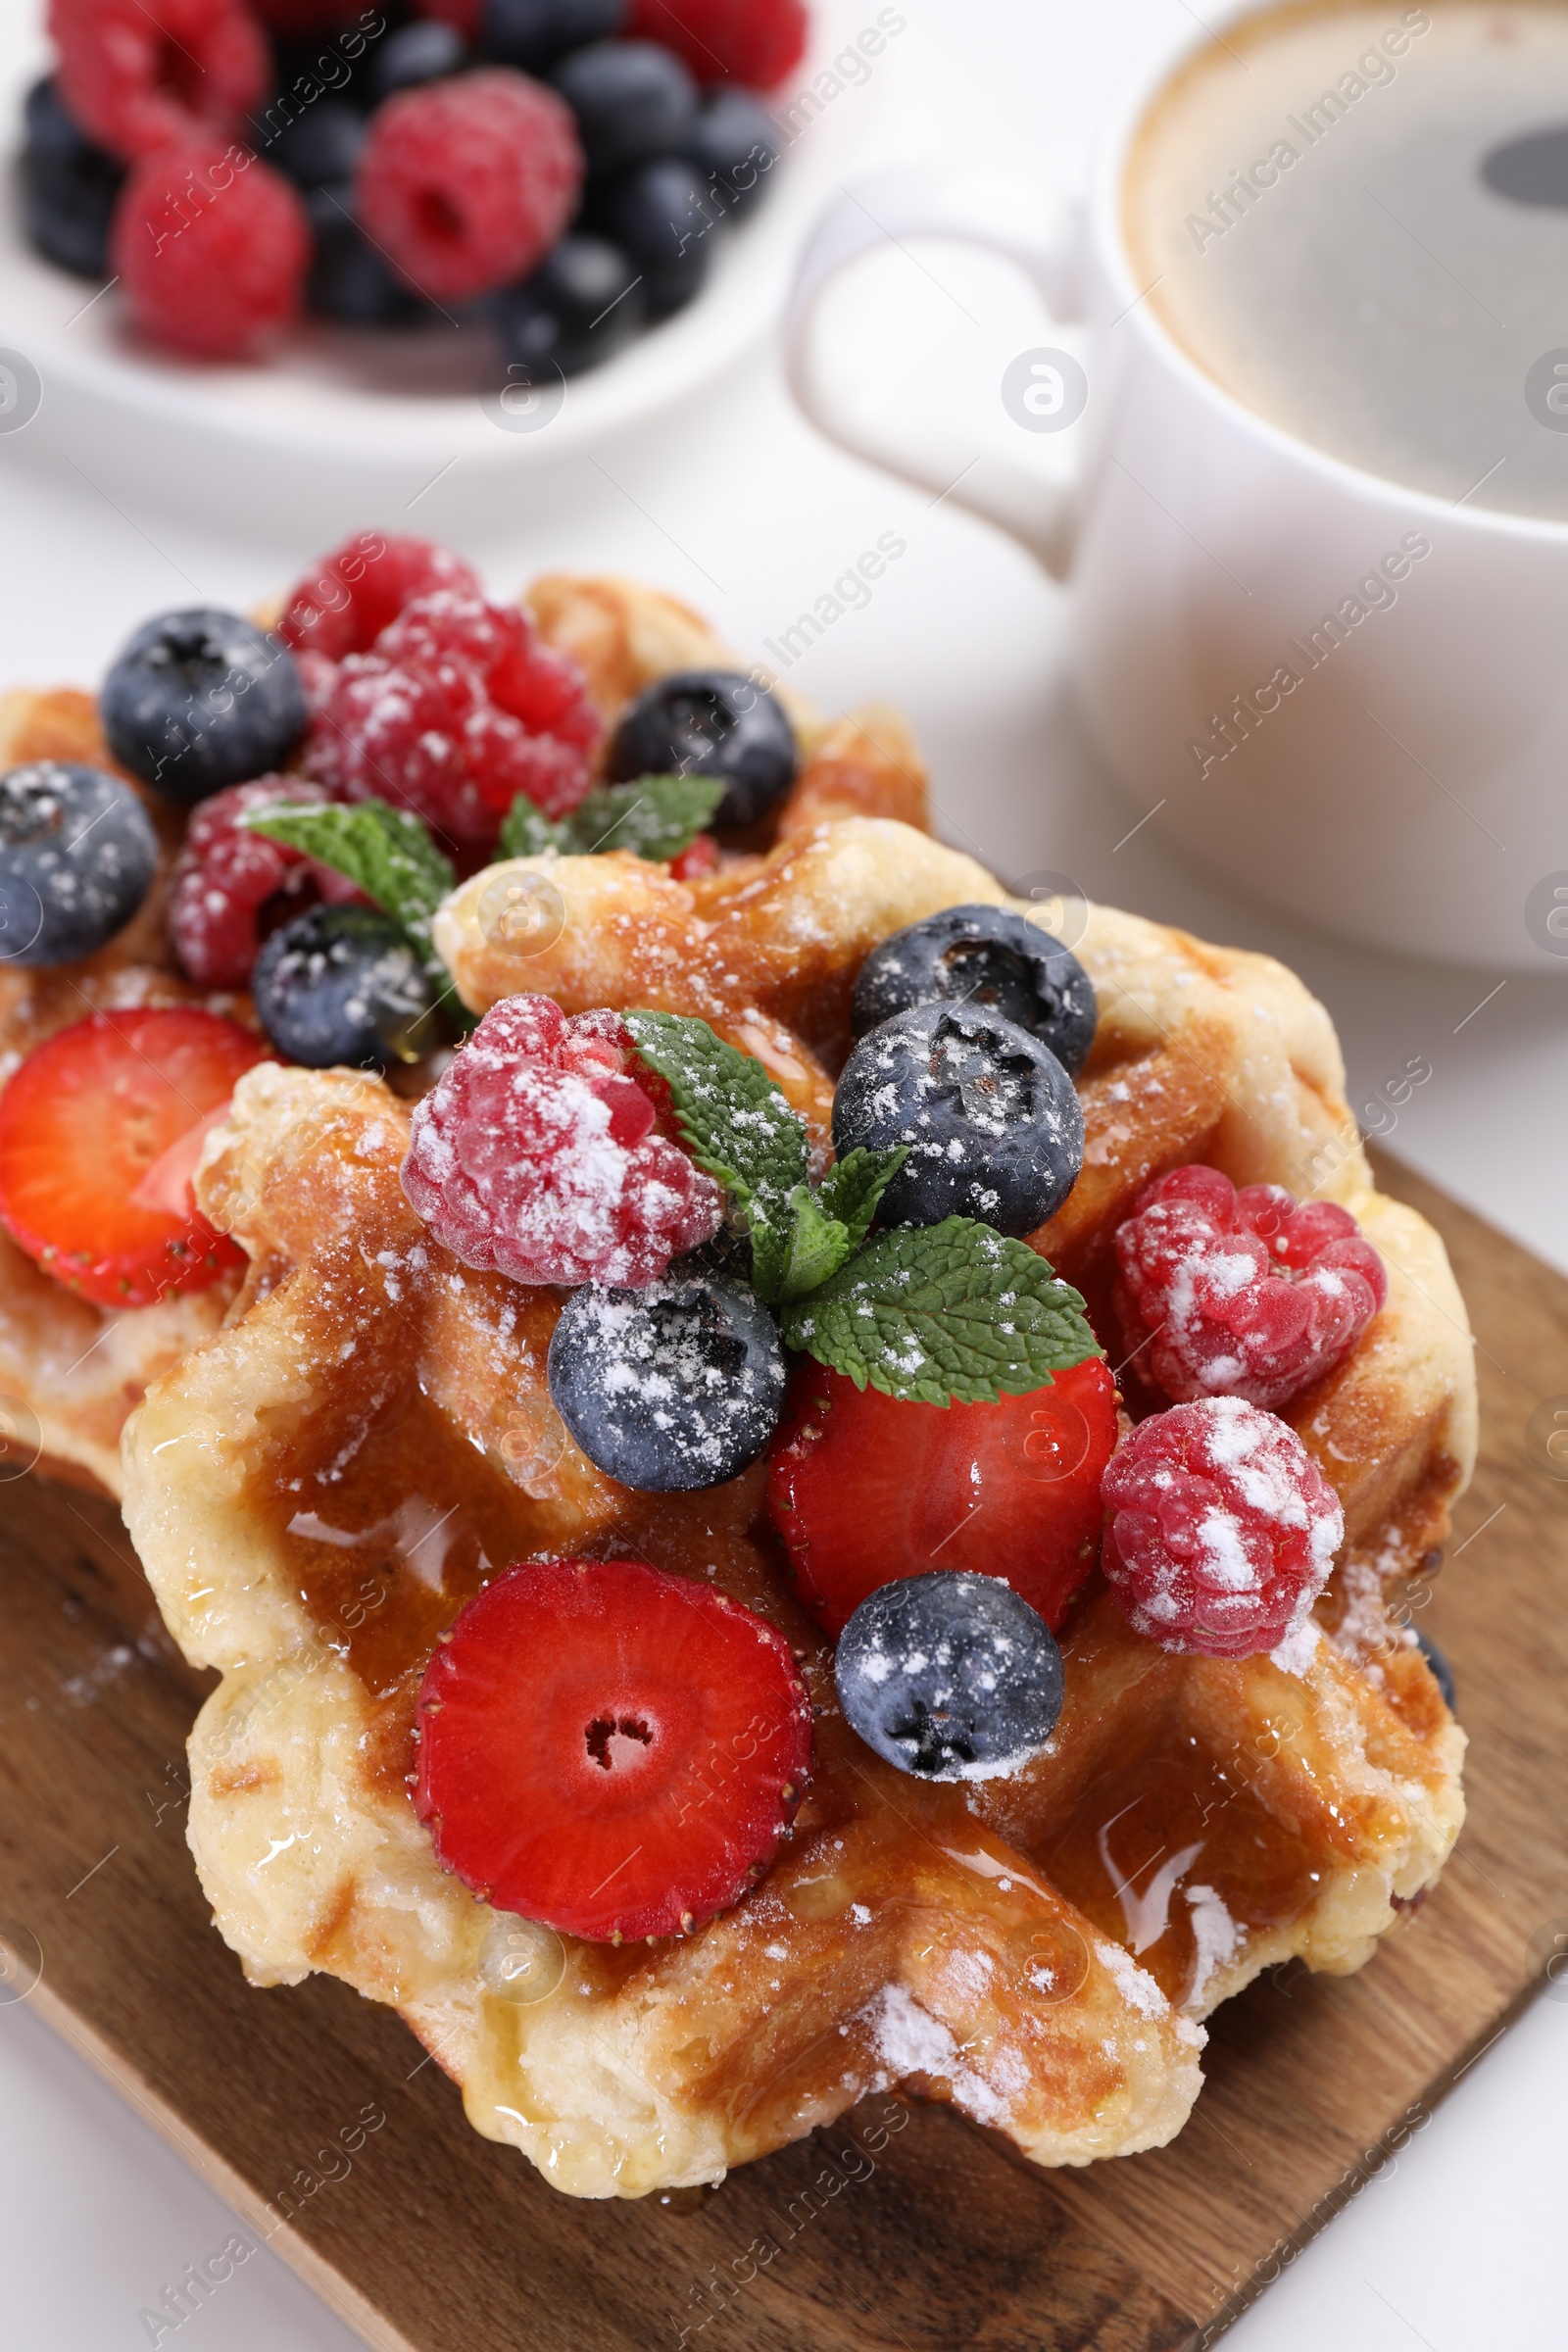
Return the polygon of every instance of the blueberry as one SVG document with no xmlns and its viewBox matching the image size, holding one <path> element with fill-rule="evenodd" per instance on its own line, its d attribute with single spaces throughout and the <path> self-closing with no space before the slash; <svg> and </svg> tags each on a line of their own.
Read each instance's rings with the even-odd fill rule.
<svg viewBox="0 0 1568 2352">
<path fill-rule="evenodd" d="M 705 99 L 685 151 L 701 176 L 710 200 L 733 218 L 742 217 L 759 203 L 768 184 L 768 175 L 781 153 L 777 129 L 758 99 L 742 89 L 720 86 Z"/>
<path fill-rule="evenodd" d="M 1094 1041 L 1098 1008 L 1092 982 L 1074 956 L 1027 918 L 1006 908 L 971 904 L 949 909 L 912 925 L 882 942 L 862 963 L 852 1001 L 852 1026 L 857 1037 L 911 1006 L 956 1001 L 990 1006 L 1041 1040 L 1069 1073 L 1078 1072 Z"/>
<path fill-rule="evenodd" d="M 570 1293 L 550 1344 L 547 1371 L 552 1397 L 574 1441 L 596 1466 L 630 1489 L 661 1493 L 706 1489 L 733 1479 L 765 1449 L 779 1418 L 787 1377 L 782 1347 L 773 1320 L 748 1286 L 723 1279 L 670 1279 L 638 1291 L 587 1286 Z"/>
<path fill-rule="evenodd" d="M 1450 1713 L 1456 1713 L 1456 1689 L 1451 1669 L 1446 1655 L 1422 1629 L 1416 1628 L 1416 1640 Z"/>
<path fill-rule="evenodd" d="M 1084 1145 L 1083 1115 L 1072 1082 L 1056 1057 L 1031 1034 L 989 1006 L 915 1005 L 878 1026 L 857 1044 L 838 1082 L 833 1112 L 833 1141 L 840 1157 L 856 1148 L 909 1147 L 908 1155 L 881 1198 L 879 1215 L 890 1224 L 929 1225 L 953 1214 L 964 1214 L 1019 1237 L 1045 1223 L 1066 1198 L 1080 1173 Z"/>
<path fill-rule="evenodd" d="M 303 686 L 293 658 L 282 645 L 244 617 L 218 610 L 201 608 L 158 616 L 135 633 L 112 666 L 100 691 L 99 715 L 111 750 L 122 766 L 177 800 L 190 804 L 224 786 L 280 769 L 306 730 L 308 712 Z"/>
<path fill-rule="evenodd" d="M 570 234 L 563 238 L 533 274 L 496 296 L 493 311 L 506 361 L 526 368 L 570 375 L 602 363 L 622 349 L 639 331 L 647 312 L 638 270 L 618 247 L 597 236 Z"/>
<path fill-rule="evenodd" d="M 651 42 L 605 40 L 583 48 L 563 59 L 548 77 L 575 114 L 590 176 L 603 177 L 651 159 L 681 154 L 689 141 L 697 113 L 697 86 L 684 65 L 670 52 Z"/>
<path fill-rule="evenodd" d="M 372 53 L 365 84 L 365 94 L 373 107 L 399 92 L 433 82 L 459 72 L 466 61 L 466 43 L 455 26 L 439 19 L 416 19 L 391 32 Z"/>
<path fill-rule="evenodd" d="M 305 199 L 314 236 L 314 252 L 306 282 L 306 303 L 312 314 L 354 326 L 401 326 L 423 317 L 427 307 L 395 272 L 384 255 L 365 237 L 354 217 L 352 185 L 342 182 L 311 189 Z"/>
<path fill-rule="evenodd" d="M 154 828 L 136 794 L 123 782 L 88 766 L 43 761 L 13 768 L 0 777 L 0 961 L 30 968 L 63 964 L 92 955 L 124 926 L 145 900 L 158 863 L 158 843 Z"/>
<path fill-rule="evenodd" d="M 76 274 L 95 278 L 108 275 L 107 251 L 111 218 L 125 170 L 116 159 L 86 139 L 63 106 L 52 79 L 44 78 L 31 86 L 24 105 L 25 141 L 21 172 L 24 220 L 28 241 L 46 260 Z"/>
<path fill-rule="evenodd" d="M 569 52 L 618 33 L 626 13 L 626 0 L 483 0 L 478 42 L 481 57 L 538 75 Z"/>
<path fill-rule="evenodd" d="M 851 1726 L 878 1755 L 906 1773 L 942 1781 L 982 1780 L 1017 1770 L 1045 1746 L 1061 1712 L 1064 1669 L 1055 1638 L 1029 1604 L 997 1577 L 938 1571 L 883 1585 L 857 1607 L 837 1644 L 835 1677 L 840 1702 Z"/>
<path fill-rule="evenodd" d="M 355 107 L 343 100 L 322 100 L 313 105 L 261 145 L 265 158 L 303 188 L 311 189 L 352 180 L 367 135 L 365 118 Z"/>
<path fill-rule="evenodd" d="M 616 177 L 599 193 L 594 208 L 595 220 L 632 258 L 641 272 L 649 317 L 666 317 L 696 298 L 706 276 L 711 253 L 711 231 L 724 218 L 695 166 L 677 157 L 649 161 Z"/>
<path fill-rule="evenodd" d="M 419 959 L 397 924 L 376 909 L 355 905 L 317 905 L 275 932 L 265 943 L 253 968 L 251 987 L 257 1012 L 271 1043 L 290 1059 L 316 1069 L 340 1065 L 380 1069 L 393 1059 L 414 1059 L 430 1041 L 427 1023 L 432 1002 L 430 985 Z"/>
<path fill-rule="evenodd" d="M 743 673 L 721 670 L 692 670 L 665 675 L 633 700 L 619 721 L 609 754 L 609 777 L 612 782 L 632 781 L 646 774 L 694 772 L 725 780 L 727 790 L 712 821 L 722 827 L 744 827 L 754 822 L 782 796 L 795 778 L 799 754 L 790 722 L 777 699 Z"/>
</svg>

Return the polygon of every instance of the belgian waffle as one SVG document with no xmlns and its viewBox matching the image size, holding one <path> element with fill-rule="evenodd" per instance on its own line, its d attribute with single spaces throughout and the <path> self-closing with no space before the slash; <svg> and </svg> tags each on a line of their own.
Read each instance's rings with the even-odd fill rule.
<svg viewBox="0 0 1568 2352">
<path fill-rule="evenodd" d="M 1097 1301 L 1109 1228 L 1150 1174 L 1201 1157 L 1237 1180 L 1313 1188 L 1352 1209 L 1389 1265 L 1390 1300 L 1343 1366 L 1304 1399 L 1294 1424 L 1346 1505 L 1347 1542 L 1317 1616 L 1273 1656 L 1231 1662 L 1170 1656 L 1131 1634 L 1094 1579 L 1062 1630 L 1068 1701 L 1046 1753 L 1007 1780 L 936 1788 L 887 1770 L 844 1726 L 821 1639 L 794 1602 L 760 1512 L 760 1471 L 705 1494 L 657 1497 L 618 1489 L 575 1450 L 549 1398 L 544 1356 L 561 1299 L 460 1265 L 433 1242 L 401 1194 L 407 1111 L 379 1080 L 261 1065 L 240 1082 L 230 1121 L 208 1140 L 197 1192 L 252 1261 L 226 1328 L 154 1384 L 124 1438 L 125 1516 L 169 1624 L 191 1659 L 223 1674 L 193 1734 L 190 1840 L 220 1929 L 258 1984 L 327 1970 L 399 2011 L 459 2083 L 476 2128 L 521 2148 L 560 2188 L 603 2196 L 710 2180 L 891 2083 L 953 2103 L 1050 2165 L 1159 2145 L 1181 2128 L 1200 2086 L 1200 2018 L 1262 1968 L 1293 1955 L 1331 1973 L 1355 1969 L 1436 1877 L 1460 1825 L 1462 1735 L 1386 1601 L 1441 1543 L 1474 1457 L 1474 1390 L 1463 1311 L 1438 1239 L 1416 1214 L 1375 1193 L 1345 1103 L 1340 1054 L 1326 1014 L 1283 968 L 1102 907 L 1084 907 L 1076 950 L 1098 987 L 1102 1020 L 1081 1084 L 1088 1139 L 1083 1178 L 1039 1244 Z M 515 1558 L 635 1556 L 714 1582 L 779 1625 L 799 1650 L 817 1709 L 813 1786 L 781 1857 L 754 1893 L 687 1938 L 612 1950 L 495 1913 L 440 1869 L 409 1797 L 415 1693 L 438 1634 L 484 1579 Z M 855 971 L 877 940 L 947 906 L 1006 898 L 985 869 L 881 809 L 919 816 L 919 763 L 887 714 L 817 739 L 775 847 L 691 885 L 625 856 L 514 861 L 463 884 L 437 918 L 437 942 L 474 1010 L 524 988 L 575 1009 L 644 1004 L 699 1014 L 765 1062 L 822 1143 Z M 605 706 L 693 654 L 661 638 L 647 595 L 601 582 L 561 588 Z M 479 913 L 499 877 L 557 893 L 562 922 L 523 957 Z"/>
</svg>

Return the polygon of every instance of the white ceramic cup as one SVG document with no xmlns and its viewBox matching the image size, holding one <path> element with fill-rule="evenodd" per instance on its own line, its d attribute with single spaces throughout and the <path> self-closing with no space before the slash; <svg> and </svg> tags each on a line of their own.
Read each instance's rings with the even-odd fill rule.
<svg viewBox="0 0 1568 2352">
<path fill-rule="evenodd" d="M 788 371 L 799 402 L 827 435 L 999 523 L 1071 586 L 1075 683 L 1097 750 L 1137 808 L 1188 850 L 1252 894 L 1325 928 L 1417 956 L 1496 968 L 1568 972 L 1568 525 L 1446 502 L 1359 470 L 1303 443 L 1238 401 L 1188 358 L 1144 299 L 1120 228 L 1128 150 L 1149 105 L 1179 64 L 1212 36 L 1194 21 L 1191 38 L 1164 53 L 1131 91 L 1102 145 L 1088 201 L 1079 212 L 975 173 L 939 168 L 882 178 L 829 210 L 803 257 L 787 320 Z M 1054 422 L 1088 393 L 1076 469 L 1064 483 L 989 455 L 953 485 L 952 445 L 872 449 L 838 422 L 810 356 L 810 312 L 827 279 L 887 237 L 961 239 L 1002 253 L 1033 279 L 1053 323 L 1089 326 L 1084 375 L 1039 352 L 1019 355 L 1002 389 L 1020 435 Z M 1255 10 L 1217 11 L 1222 26 Z"/>
</svg>

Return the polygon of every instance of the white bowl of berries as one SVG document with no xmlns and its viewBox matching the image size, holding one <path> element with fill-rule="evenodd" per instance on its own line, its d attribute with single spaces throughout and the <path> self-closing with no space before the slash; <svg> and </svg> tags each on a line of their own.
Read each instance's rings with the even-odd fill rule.
<svg viewBox="0 0 1568 2352">
<path fill-rule="evenodd" d="M 762 334 L 781 307 L 796 248 L 862 125 L 874 65 L 906 22 L 897 9 L 850 11 L 848 0 L 380 0 L 354 13 L 351 0 L 52 0 L 47 47 L 19 11 L 0 24 L 0 97 L 21 162 L 0 201 L 0 425 L 113 487 L 282 527 L 299 512 L 318 530 L 370 497 L 413 499 L 437 476 L 493 522 L 497 477 L 559 461 L 690 396 Z"/>
</svg>

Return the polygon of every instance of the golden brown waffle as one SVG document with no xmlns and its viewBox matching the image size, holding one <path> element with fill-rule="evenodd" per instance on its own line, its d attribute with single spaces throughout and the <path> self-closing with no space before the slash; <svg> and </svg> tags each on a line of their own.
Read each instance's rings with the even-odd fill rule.
<svg viewBox="0 0 1568 2352">
<path fill-rule="evenodd" d="M 237 1287 L 231 1276 L 205 1292 L 142 1308 L 110 1310 L 74 1296 L 43 1274 L 0 1233 L 0 1440 L 17 1459 L 41 1449 L 44 1468 L 84 1479 L 119 1496 L 121 1431 L 147 1385 L 221 1325 Z M 24 1054 L 58 1029 L 96 1009 L 193 1003 L 248 1020 L 248 1000 L 197 989 L 177 971 L 163 910 L 168 874 L 185 830 L 185 812 L 125 777 L 142 797 L 158 830 L 162 853 L 160 875 L 135 919 L 93 958 L 44 972 L 0 968 L 0 1087 Z M 648 680 L 676 667 L 728 660 L 704 623 L 672 600 L 632 584 L 553 576 L 537 581 L 528 600 L 543 634 L 583 661 L 596 701 L 609 718 Z M 798 830 L 825 816 L 864 808 L 926 823 L 925 773 L 897 713 L 872 710 L 828 726 L 794 699 L 790 709 L 808 756 L 776 828 Z M 71 688 L 49 692 L 19 690 L 0 698 L 0 771 L 33 760 L 79 761 L 122 776 L 104 745 L 92 697 Z"/>
<path fill-rule="evenodd" d="M 1326 1014 L 1281 966 L 1092 907 L 1076 947 L 1101 992 L 1102 1025 L 1083 1086 L 1089 1145 L 1081 1186 L 1041 1241 L 1095 1294 L 1106 1224 L 1150 1173 L 1200 1156 L 1242 1181 L 1303 1182 L 1315 1157 L 1389 1262 L 1391 1299 L 1341 1371 L 1305 1399 L 1296 1425 L 1347 1505 L 1347 1553 L 1315 1624 L 1269 1660 L 1177 1659 L 1130 1634 L 1096 1581 L 1063 1629 L 1068 1701 L 1048 1751 L 1009 1780 L 936 1788 L 885 1769 L 842 1724 L 821 1638 L 796 1607 L 760 1517 L 760 1470 L 710 1494 L 657 1498 L 617 1489 L 576 1452 L 548 1398 L 544 1358 L 560 1298 L 459 1266 L 413 1217 L 398 1184 L 407 1114 L 376 1080 L 260 1067 L 242 1080 L 230 1124 L 210 1140 L 198 1191 L 251 1252 L 252 1271 L 228 1328 L 156 1385 L 125 1434 L 126 1517 L 169 1624 L 192 1660 L 223 1672 L 192 1739 L 191 1842 L 221 1931 L 261 1984 L 326 1970 L 398 2008 L 459 2082 L 477 2129 L 521 2147 L 564 2190 L 599 2196 L 705 2180 L 831 2118 L 879 2083 L 948 2099 L 1044 2163 L 1075 2163 L 1160 2143 L 1181 2127 L 1199 2087 L 1200 2018 L 1262 1967 L 1298 1953 L 1316 1969 L 1352 1970 L 1436 1876 L 1459 1827 L 1462 1740 L 1417 1649 L 1389 1627 L 1383 1589 L 1439 1544 L 1474 1454 L 1474 1395 L 1463 1311 L 1438 1240 L 1415 1214 L 1374 1194 L 1347 1113 L 1338 1050 Z M 440 1870 L 408 1797 L 415 1692 L 438 1633 L 483 1579 L 518 1556 L 634 1556 L 713 1581 L 780 1625 L 801 1650 L 817 1706 L 813 1786 L 780 1860 L 753 1895 L 686 1939 L 612 1951 L 495 1914 Z M 947 905 L 1004 898 L 982 867 L 884 815 L 839 814 L 695 887 L 623 857 L 519 862 L 465 884 L 439 918 L 438 937 L 470 1005 L 540 988 L 570 1009 L 650 1003 L 698 1013 L 764 1058 L 822 1138 L 855 969 L 876 940 Z M 559 934 L 526 958 L 485 937 L 479 903 L 507 871 L 548 878 L 564 915 Z M 880 720 L 834 755 L 860 780 L 848 805 L 875 806 L 868 774 L 918 776 L 906 741 Z M 642 684 L 620 642 L 599 674 Z"/>
</svg>

